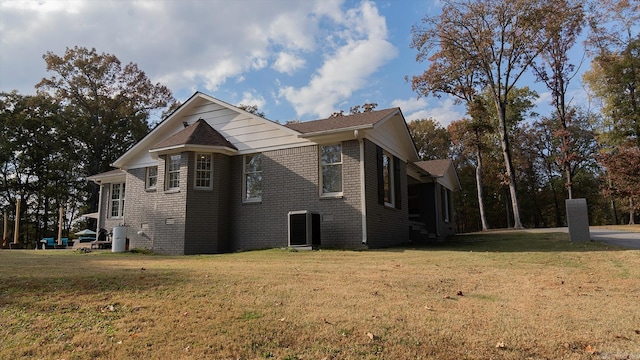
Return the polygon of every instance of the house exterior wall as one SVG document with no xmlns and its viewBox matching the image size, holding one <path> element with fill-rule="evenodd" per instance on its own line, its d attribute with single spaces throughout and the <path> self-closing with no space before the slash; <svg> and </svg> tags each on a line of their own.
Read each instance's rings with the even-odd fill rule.
<svg viewBox="0 0 640 360">
<path fill-rule="evenodd" d="M 378 196 L 377 155 L 376 144 L 368 140 L 365 140 L 365 179 L 366 197 L 367 235 L 368 239 L 367 244 L 370 247 L 387 247 L 410 241 L 409 240 L 408 205 L 407 196 L 407 175 L 406 164 L 400 160 L 400 178 L 401 184 L 400 188 L 401 204 L 401 209 L 392 208 L 378 203 Z"/>
<path fill-rule="evenodd" d="M 258 203 L 242 203 L 243 163 L 242 155 L 231 158 L 231 175 L 233 180 L 230 187 L 231 233 L 232 242 L 230 250 L 241 250 L 288 246 L 287 216 L 290 211 L 307 210 L 321 214 L 321 238 L 322 246 L 335 247 L 355 247 L 361 245 L 362 235 L 361 194 L 359 168 L 359 149 L 357 140 L 342 142 L 343 197 L 339 198 L 324 198 L 320 196 L 319 183 L 319 147 L 316 145 L 264 152 L 262 161 L 263 177 L 263 188 L 262 201 Z"/>
<path fill-rule="evenodd" d="M 155 212 L 157 200 L 157 190 L 146 191 L 145 186 L 146 168 L 143 168 L 127 170 L 126 181 L 126 196 L 125 215 L 127 228 L 127 236 L 130 240 L 130 249 L 135 248 L 140 248 L 149 249 L 153 248 L 153 240 L 151 236 L 155 233 L 156 223 L 157 217 Z M 140 230 L 144 234 L 137 234 Z"/>
<path fill-rule="evenodd" d="M 146 209 L 151 212 L 153 218 L 154 230 L 151 236 L 153 243 L 152 250 L 160 253 L 169 254 L 185 254 L 185 246 L 184 242 L 185 236 L 186 210 L 186 206 L 188 179 L 189 153 L 181 153 L 180 180 L 179 189 L 169 190 L 165 190 L 166 176 L 166 162 L 167 156 L 160 156 L 158 160 L 158 177 L 155 203 L 149 202 L 154 207 Z"/>
<path fill-rule="evenodd" d="M 321 214 L 321 247 L 357 248 L 362 246 L 362 194 L 360 167 L 360 146 L 358 140 L 342 141 L 342 161 L 343 195 L 339 197 L 320 197 L 320 184 L 319 145 L 314 145 L 264 152 L 262 162 L 263 187 L 262 202 L 243 203 L 243 156 L 229 156 L 213 153 L 213 188 L 209 190 L 194 189 L 195 152 L 182 152 L 181 157 L 180 189 L 165 191 L 166 155 L 158 158 L 158 178 L 156 190 L 145 190 L 146 168 L 128 169 L 126 180 L 126 224 L 129 228 L 130 248 L 148 248 L 163 254 L 185 254 L 212 253 L 288 246 L 288 212 L 305 210 Z M 385 247 L 408 241 L 409 235 L 406 163 L 400 162 L 400 185 L 401 208 L 397 209 L 378 204 L 377 199 L 378 178 L 377 173 L 376 144 L 364 139 L 365 171 L 367 247 Z M 103 191 L 103 212 L 108 215 L 108 191 Z M 107 220 L 106 224 L 120 225 L 123 221 Z"/>
<path fill-rule="evenodd" d="M 230 166 L 231 162 L 230 157 L 222 154 L 212 154 L 212 189 L 195 189 L 195 165 L 195 153 L 189 152 L 188 188 L 186 205 L 185 242 L 185 254 L 218 253 L 228 251 L 230 214 L 229 207 Z"/>
</svg>

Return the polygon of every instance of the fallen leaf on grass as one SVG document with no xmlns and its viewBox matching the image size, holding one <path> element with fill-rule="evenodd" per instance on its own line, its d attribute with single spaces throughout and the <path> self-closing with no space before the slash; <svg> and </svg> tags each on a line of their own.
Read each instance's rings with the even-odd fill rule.
<svg viewBox="0 0 640 360">
<path fill-rule="evenodd" d="M 597 353 L 597 350 L 589 345 L 587 345 L 585 349 L 586 352 L 592 355 Z"/>
<path fill-rule="evenodd" d="M 278 319 L 280 320 L 278 321 L 283 322 L 287 319 L 283 317 L 283 318 Z"/>
<path fill-rule="evenodd" d="M 464 296 L 463 292 L 462 291 L 458 291 L 456 295 L 459 296 Z"/>
<path fill-rule="evenodd" d="M 498 348 L 502 349 L 505 348 L 505 343 L 502 341 L 501 341 L 497 343 L 495 347 Z"/>
<path fill-rule="evenodd" d="M 376 337 L 373 333 L 369 332 L 367 332 L 366 335 L 372 340 L 374 340 Z"/>
<path fill-rule="evenodd" d="M 425 306 L 424 308 L 429 311 L 435 311 L 435 310 L 434 308 L 429 306 Z"/>
<path fill-rule="evenodd" d="M 327 318 L 324 318 L 322 319 L 325 324 L 328 324 L 333 325 L 333 323 L 332 323 L 327 320 L 325 319 Z"/>
<path fill-rule="evenodd" d="M 640 335 L 640 330 L 638 329 L 634 330 L 635 333 Z"/>
</svg>

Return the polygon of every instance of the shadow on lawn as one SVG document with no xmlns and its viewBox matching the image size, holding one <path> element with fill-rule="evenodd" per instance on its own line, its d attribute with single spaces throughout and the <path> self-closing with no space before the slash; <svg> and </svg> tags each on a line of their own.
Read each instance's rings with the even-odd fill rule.
<svg viewBox="0 0 640 360">
<path fill-rule="evenodd" d="M 189 275 L 182 270 L 148 270 L 144 268 L 130 269 L 119 269 L 112 266 L 108 266 L 97 271 L 85 270 L 76 271 L 72 274 L 64 274 L 57 271 L 45 272 L 23 268 L 12 276 L 3 276 L 0 280 L 0 306 L 30 303 L 39 299 L 51 297 L 73 301 L 76 296 L 102 297 L 113 296 L 122 293 L 146 291 L 155 289 L 161 291 L 184 281 Z M 53 302 L 50 306 L 56 306 Z M 54 264 L 47 264 L 54 267 Z"/>
<path fill-rule="evenodd" d="M 402 251 L 409 249 L 431 251 L 466 251 L 489 252 L 582 252 L 605 251 L 624 251 L 629 249 L 596 241 L 577 242 L 571 243 L 567 233 L 534 233 L 523 231 L 508 231 L 510 232 L 490 233 L 460 234 L 443 241 L 435 243 L 419 244 L 415 244 L 405 247 L 401 247 L 394 249 L 386 249 L 390 251 Z"/>
</svg>

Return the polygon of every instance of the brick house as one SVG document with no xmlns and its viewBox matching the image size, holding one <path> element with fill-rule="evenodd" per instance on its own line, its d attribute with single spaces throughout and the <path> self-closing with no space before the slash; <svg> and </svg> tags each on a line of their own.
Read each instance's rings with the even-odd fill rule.
<svg viewBox="0 0 640 360">
<path fill-rule="evenodd" d="M 363 248 L 391 246 L 412 241 L 422 241 L 452 235 L 455 228 L 451 192 L 460 187 L 450 160 L 420 162 L 400 108 L 394 108 L 320 120 L 282 125 L 254 115 L 198 91 L 146 136 L 113 163 L 115 170 L 88 177 L 101 187 L 97 226 L 111 231 L 114 226 L 126 226 L 131 248 L 146 248 L 164 254 L 198 254 L 301 245 L 292 240 L 300 216 L 314 221 L 302 225 L 314 229 L 314 236 L 321 247 Z"/>
</svg>

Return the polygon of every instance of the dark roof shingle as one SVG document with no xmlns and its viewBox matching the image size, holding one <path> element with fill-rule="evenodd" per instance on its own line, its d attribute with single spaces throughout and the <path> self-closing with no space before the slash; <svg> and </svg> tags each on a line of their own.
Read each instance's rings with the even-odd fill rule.
<svg viewBox="0 0 640 360">
<path fill-rule="evenodd" d="M 437 177 L 441 177 L 445 175 L 448 169 L 451 164 L 451 159 L 440 159 L 436 160 L 421 161 L 417 162 L 416 161 L 415 165 L 426 171 L 430 174 Z"/>
<path fill-rule="evenodd" d="M 199 119 L 199 120 L 173 135 L 159 142 L 152 147 L 152 150 L 157 149 L 183 145 L 192 145 L 217 146 L 226 147 L 237 150 L 237 148 L 232 144 L 217 131 L 213 128 L 203 119 Z"/>
<path fill-rule="evenodd" d="M 325 119 L 286 124 L 285 126 L 289 128 L 304 134 L 343 129 L 361 126 L 372 125 L 392 114 L 398 110 L 398 108 L 390 108 L 388 109 L 374 111 L 342 116 L 332 117 Z"/>
</svg>

